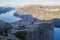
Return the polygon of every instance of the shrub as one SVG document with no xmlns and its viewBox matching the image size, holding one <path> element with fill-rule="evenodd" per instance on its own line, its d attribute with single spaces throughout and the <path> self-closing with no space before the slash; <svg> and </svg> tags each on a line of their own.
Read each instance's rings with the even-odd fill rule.
<svg viewBox="0 0 60 40">
<path fill-rule="evenodd" d="M 24 38 L 25 40 L 26 35 L 27 37 L 28 31 L 22 30 L 24 31 L 20 31 L 16 32 L 16 37 L 23 40 Z"/>
</svg>

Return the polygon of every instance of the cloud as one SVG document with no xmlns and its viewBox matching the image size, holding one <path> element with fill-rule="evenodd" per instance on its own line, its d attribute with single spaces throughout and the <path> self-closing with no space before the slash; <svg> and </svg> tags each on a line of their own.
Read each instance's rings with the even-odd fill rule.
<svg viewBox="0 0 60 40">
<path fill-rule="evenodd" d="M 10 6 L 14 7 L 26 5 L 38 4 L 43 5 L 60 5 L 60 0 L 0 0 L 0 6 Z"/>
<path fill-rule="evenodd" d="M 19 2 L 15 3 L 17 2 L 11 2 L 7 3 L 3 2 L 5 3 L 0 3 L 0 6 L 6 6 L 10 7 L 8 6 L 15 7 L 27 5 L 38 5 L 36 4 L 41 5 L 60 5 L 60 2 Z"/>
<path fill-rule="evenodd" d="M 16 2 L 14 3 L 18 2 L 16 3 L 21 2 L 60 2 L 60 0 L 0 0 L 0 2 L 4 2 L 2 3 L 7 2 Z"/>
</svg>

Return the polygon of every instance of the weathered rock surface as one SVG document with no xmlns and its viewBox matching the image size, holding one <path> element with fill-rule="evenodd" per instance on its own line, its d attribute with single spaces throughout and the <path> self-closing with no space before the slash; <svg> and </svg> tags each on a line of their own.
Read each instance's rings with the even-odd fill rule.
<svg viewBox="0 0 60 40">
<path fill-rule="evenodd" d="M 7 38 L 0 36 L 0 40 L 7 40 Z"/>
</svg>

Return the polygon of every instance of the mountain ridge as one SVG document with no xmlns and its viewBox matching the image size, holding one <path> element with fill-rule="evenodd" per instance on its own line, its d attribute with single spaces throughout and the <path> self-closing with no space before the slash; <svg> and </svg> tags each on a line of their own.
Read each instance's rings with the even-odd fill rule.
<svg viewBox="0 0 60 40">
<path fill-rule="evenodd" d="M 26 6 L 16 8 L 15 10 L 18 12 L 16 13 L 20 15 L 24 14 L 23 15 L 25 14 L 29 14 L 34 15 L 32 16 L 42 20 L 50 20 L 54 18 L 60 18 L 60 11 L 60 6 L 46 6 L 34 5 L 24 5 Z M 51 9 L 59 9 L 58 11 L 48 11 Z M 45 9 L 48 9 L 46 12 Z M 58 13 L 58 14 L 57 15 L 57 13 Z"/>
</svg>

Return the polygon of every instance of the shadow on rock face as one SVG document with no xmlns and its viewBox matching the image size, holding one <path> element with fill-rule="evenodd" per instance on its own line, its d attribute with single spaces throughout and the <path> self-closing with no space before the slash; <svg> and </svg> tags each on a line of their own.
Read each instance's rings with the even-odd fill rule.
<svg viewBox="0 0 60 40">
<path fill-rule="evenodd" d="M 55 18 L 54 20 L 53 18 L 54 27 L 59 28 L 60 28 L 60 19 L 59 18 Z"/>
</svg>

